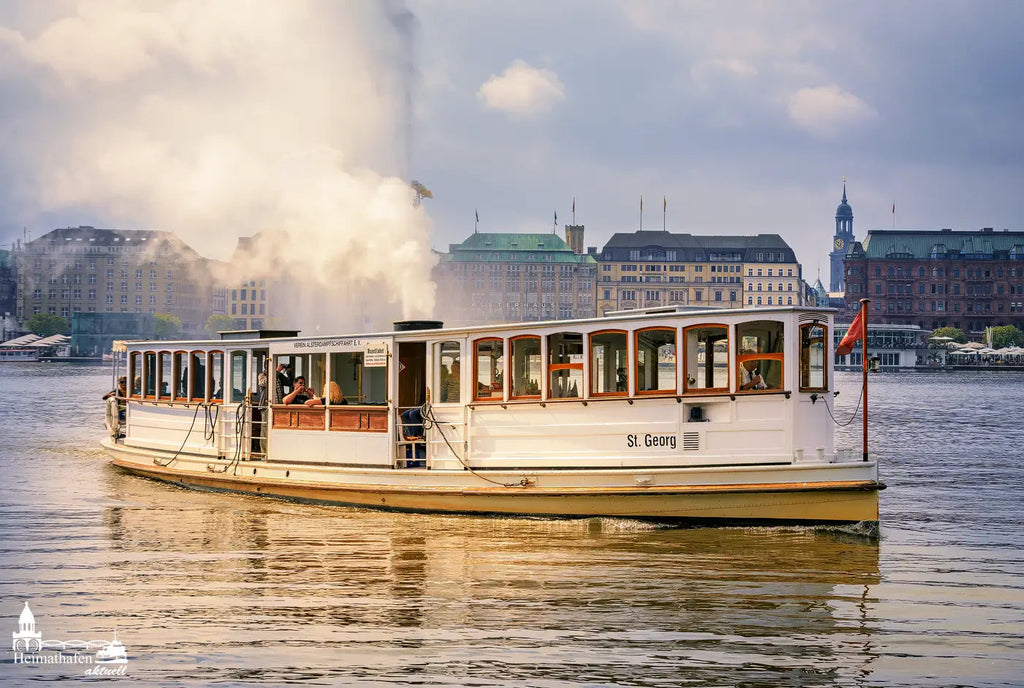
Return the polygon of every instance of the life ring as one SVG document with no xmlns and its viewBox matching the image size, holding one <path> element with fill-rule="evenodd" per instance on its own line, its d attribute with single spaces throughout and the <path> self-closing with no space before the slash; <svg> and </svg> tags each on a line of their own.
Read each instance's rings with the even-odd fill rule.
<svg viewBox="0 0 1024 688">
<path fill-rule="evenodd" d="M 111 436 L 116 437 L 120 431 L 119 403 L 117 397 L 111 397 L 106 400 L 105 426 Z"/>
</svg>

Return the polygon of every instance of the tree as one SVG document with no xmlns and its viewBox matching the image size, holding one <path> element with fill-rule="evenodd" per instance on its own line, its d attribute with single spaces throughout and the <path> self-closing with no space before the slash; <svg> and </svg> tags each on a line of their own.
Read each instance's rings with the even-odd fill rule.
<svg viewBox="0 0 1024 688">
<path fill-rule="evenodd" d="M 154 313 L 155 331 L 157 339 L 174 339 L 180 336 L 182 325 L 182 321 L 172 314 Z"/>
<path fill-rule="evenodd" d="M 38 313 L 31 316 L 26 323 L 26 328 L 32 332 L 42 337 L 46 337 L 57 334 L 70 334 L 70 324 L 66 318 L 54 314 L 46 313 Z"/>
<path fill-rule="evenodd" d="M 966 343 L 968 340 L 964 331 L 958 328 L 952 327 L 940 327 L 932 332 L 932 337 L 948 337 L 959 343 Z"/>
<path fill-rule="evenodd" d="M 991 328 L 991 334 L 992 348 L 997 349 L 1024 345 L 1024 333 L 1018 328 L 1012 325 L 1005 325 Z"/>
<path fill-rule="evenodd" d="M 218 314 L 211 314 L 207 320 L 205 328 L 207 332 L 211 337 L 216 335 L 219 331 L 225 331 L 237 329 L 236 319 L 226 315 Z"/>
</svg>

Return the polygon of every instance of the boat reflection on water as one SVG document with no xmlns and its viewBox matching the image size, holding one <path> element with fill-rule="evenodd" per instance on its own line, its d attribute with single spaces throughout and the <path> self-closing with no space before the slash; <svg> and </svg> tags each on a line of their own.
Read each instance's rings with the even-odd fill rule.
<svg viewBox="0 0 1024 688">
<path fill-rule="evenodd" d="M 796 676 L 809 683 L 857 680 L 870 673 L 875 654 L 872 586 L 879 582 L 878 541 L 835 532 L 802 528 L 682 529 L 609 519 L 545 520 L 416 515 L 295 504 L 237 496 L 199 494 L 110 473 L 125 502 L 104 512 L 111 546 L 121 553 L 127 595 L 136 587 L 151 608 L 137 611 L 147 628 L 132 633 L 170 663 L 191 655 L 205 659 L 209 680 L 242 668 L 258 668 L 267 681 L 285 676 L 300 654 L 306 677 L 405 676 L 488 679 L 503 684 L 514 661 L 516 680 L 579 680 L 583 674 L 607 681 L 631 681 L 637 666 L 644 666 L 644 682 L 720 679 L 722 666 L 750 671 L 754 681 Z"/>
</svg>

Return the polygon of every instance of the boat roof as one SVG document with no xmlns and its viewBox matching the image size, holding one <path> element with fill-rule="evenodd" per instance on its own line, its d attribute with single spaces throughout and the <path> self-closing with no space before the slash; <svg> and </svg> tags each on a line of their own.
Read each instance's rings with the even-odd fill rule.
<svg viewBox="0 0 1024 688">
<path fill-rule="evenodd" d="M 319 341 L 342 339 L 412 339 L 437 338 L 445 335 L 502 332 L 512 330 L 557 328 L 564 330 L 587 325 L 601 325 L 616 322 L 628 323 L 640 320 L 671 316 L 758 316 L 772 314 L 805 313 L 819 313 L 827 317 L 837 312 L 834 308 L 807 306 L 793 306 L 746 308 L 727 308 L 680 306 L 662 307 L 611 312 L 603 317 L 511 322 L 495 324 L 408 330 L 396 330 L 360 333 L 344 333 L 262 338 L 256 336 L 246 339 L 237 338 L 239 331 L 221 332 L 232 336 L 206 340 L 159 340 L 161 347 L 196 347 L 216 344 L 222 346 L 227 342 L 234 344 L 267 344 L 300 340 Z M 117 343 L 126 346 L 145 343 L 152 343 L 158 340 L 129 340 Z"/>
</svg>

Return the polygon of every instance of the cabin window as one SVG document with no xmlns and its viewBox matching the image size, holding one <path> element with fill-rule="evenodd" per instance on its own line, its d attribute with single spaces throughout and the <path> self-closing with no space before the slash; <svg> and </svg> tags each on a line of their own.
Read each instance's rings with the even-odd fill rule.
<svg viewBox="0 0 1024 688">
<path fill-rule="evenodd" d="M 247 384 L 247 356 L 245 351 L 236 351 L 231 354 L 230 363 L 230 401 L 233 403 L 240 403 L 244 401 Z"/>
<path fill-rule="evenodd" d="M 179 351 L 174 354 L 174 364 L 175 368 L 173 373 L 174 385 L 173 387 L 174 391 L 173 398 L 176 400 L 183 400 L 187 401 L 189 399 L 188 390 L 188 356 L 187 352 Z"/>
<path fill-rule="evenodd" d="M 592 395 L 615 395 L 624 396 L 628 394 L 628 366 L 627 335 L 626 331 L 606 331 L 590 335 L 591 362 L 590 360 L 591 390 Z"/>
<path fill-rule="evenodd" d="M 158 376 L 157 365 L 157 354 L 154 352 L 146 352 L 144 356 L 143 383 L 144 381 L 144 396 L 148 398 L 156 398 L 156 393 Z"/>
<path fill-rule="evenodd" d="M 159 372 L 160 379 L 159 394 L 159 398 L 164 399 L 170 399 L 173 386 L 173 381 L 172 354 L 169 352 L 161 352 L 159 356 L 159 363 L 160 367 Z"/>
<path fill-rule="evenodd" d="M 676 330 L 672 328 L 651 328 L 638 331 L 636 335 L 636 369 L 637 391 L 647 393 L 674 393 L 676 389 Z"/>
<path fill-rule="evenodd" d="M 728 391 L 729 386 L 728 341 L 728 328 L 724 325 L 701 325 L 684 328 L 684 393 L 691 392 Z"/>
<path fill-rule="evenodd" d="M 476 389 L 473 397 L 478 400 L 500 400 L 504 397 L 502 384 L 504 361 L 504 345 L 503 340 L 495 338 L 478 340 L 475 343 L 475 373 Z"/>
<path fill-rule="evenodd" d="M 326 359 L 325 354 L 304 354 L 300 355 L 280 355 L 275 357 L 275 368 L 277 379 L 275 385 L 274 403 L 283 403 L 283 398 L 293 391 L 295 380 L 300 377 L 304 378 L 306 386 L 315 391 L 319 396 L 323 392 L 326 381 L 326 373 L 325 369 Z"/>
<path fill-rule="evenodd" d="M 206 356 L 205 352 L 192 352 L 190 357 L 191 379 L 191 397 L 193 401 L 205 401 L 206 389 Z"/>
<path fill-rule="evenodd" d="M 583 366 L 584 356 L 583 335 L 578 333 L 557 333 L 548 336 L 549 384 L 549 398 L 579 398 L 584 385 L 583 378 Z"/>
<path fill-rule="evenodd" d="M 330 354 L 330 380 L 338 385 L 342 400 L 334 404 L 353 404 L 382 405 L 387 403 L 386 383 L 387 373 L 387 366 L 366 366 L 363 352 L 338 352 Z M 323 396 L 327 403 L 330 404 L 331 389 L 328 385 Z"/>
<path fill-rule="evenodd" d="M 511 354 L 513 371 L 511 395 L 511 399 L 540 398 L 541 364 L 541 341 L 539 336 L 516 336 L 510 339 Z"/>
<path fill-rule="evenodd" d="M 825 364 L 825 351 L 827 339 L 827 327 L 819 323 L 803 324 L 800 328 L 800 391 L 823 391 L 827 389 L 827 384 Z"/>
<path fill-rule="evenodd" d="M 208 387 L 211 392 L 210 401 L 222 402 L 224 398 L 223 390 L 224 376 L 224 354 L 221 352 L 211 352 L 209 355 L 209 378 Z"/>
<path fill-rule="evenodd" d="M 458 341 L 447 341 L 436 345 L 436 359 L 439 378 L 437 387 L 439 391 L 438 396 L 440 403 L 459 403 L 461 386 L 461 347 Z"/>
<path fill-rule="evenodd" d="M 142 388 L 142 352 L 132 352 L 129 357 L 129 378 L 131 381 L 130 391 L 130 396 L 141 396 Z"/>
<path fill-rule="evenodd" d="M 775 389 L 781 389 L 783 378 L 783 323 L 775 321 L 763 320 L 737 324 L 737 391 L 752 392 Z"/>
</svg>

